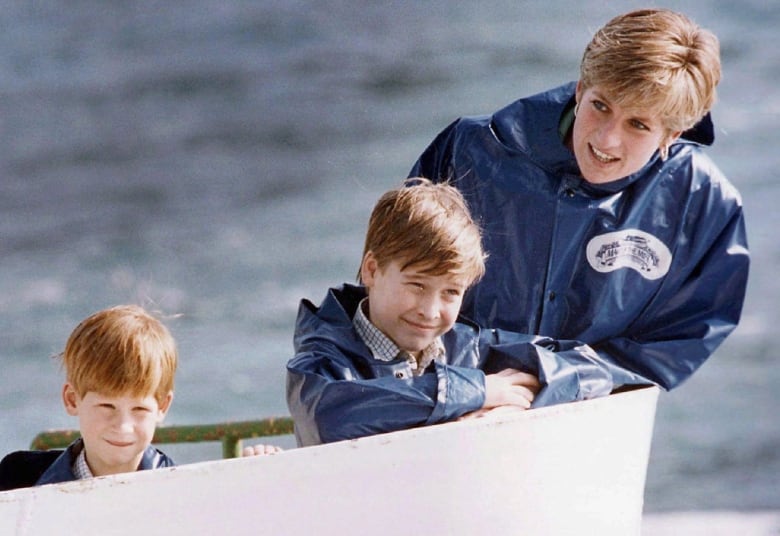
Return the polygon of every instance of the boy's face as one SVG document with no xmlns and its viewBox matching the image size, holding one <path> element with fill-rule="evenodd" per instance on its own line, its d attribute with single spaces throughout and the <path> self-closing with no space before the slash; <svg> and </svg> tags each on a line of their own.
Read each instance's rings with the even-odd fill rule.
<svg viewBox="0 0 780 536">
<path fill-rule="evenodd" d="M 401 349 L 417 355 L 438 337 L 451 329 L 457 318 L 467 285 L 462 278 L 450 275 L 435 276 L 423 273 L 413 266 L 402 271 L 399 261 L 391 261 L 381 270 L 370 250 L 365 256 L 361 269 L 361 278 L 369 293 L 369 317 L 372 323 L 396 344 Z"/>
<path fill-rule="evenodd" d="M 161 422 L 169 408 L 172 397 L 171 392 L 161 406 L 154 396 L 106 396 L 90 390 L 82 398 L 70 384 L 65 384 L 63 391 L 63 399 L 67 412 L 71 415 L 79 417 L 79 429 L 84 442 L 87 462 L 94 476 L 136 471 L 144 451 L 151 443 L 157 424 Z"/>
</svg>

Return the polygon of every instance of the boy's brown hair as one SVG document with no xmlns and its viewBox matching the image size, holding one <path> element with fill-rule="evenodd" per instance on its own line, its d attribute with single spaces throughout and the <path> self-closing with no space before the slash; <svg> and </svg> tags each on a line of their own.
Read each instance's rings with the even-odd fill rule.
<svg viewBox="0 0 780 536">
<path fill-rule="evenodd" d="M 595 86 L 601 87 L 614 102 L 628 109 L 635 108 L 653 111 L 659 113 L 663 125 L 671 132 L 687 130 L 700 120 L 713 105 L 716 98 L 716 89 L 721 77 L 719 42 L 713 33 L 700 27 L 682 14 L 664 9 L 642 9 L 617 16 L 596 32 L 584 52 L 580 68 L 580 81 L 585 89 Z"/>
<path fill-rule="evenodd" d="M 446 183 L 435 183 L 423 178 L 409 178 L 402 187 L 386 192 L 377 202 L 370 217 L 364 246 L 363 257 L 371 251 L 380 269 L 393 261 L 399 261 L 402 270 L 414 266 L 424 272 L 435 276 L 449 274 L 463 277 L 469 286 L 481 278 L 485 271 L 485 254 L 482 247 L 481 230 L 472 217 L 462 194 L 454 187 Z"/>
<path fill-rule="evenodd" d="M 174 386 L 174 378 L 178 357 L 175 341 L 166 327 L 142 308 L 135 305 L 121 305 L 94 313 L 79 324 L 70 335 L 62 355 L 68 381 L 81 397 L 91 391 L 110 396 L 154 396 L 161 405 Z"/>
</svg>

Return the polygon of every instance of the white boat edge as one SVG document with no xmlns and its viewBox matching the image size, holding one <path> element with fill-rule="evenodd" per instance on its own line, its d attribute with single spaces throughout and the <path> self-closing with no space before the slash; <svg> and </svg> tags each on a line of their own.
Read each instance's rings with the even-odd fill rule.
<svg viewBox="0 0 780 536">
<path fill-rule="evenodd" d="M 752 510 L 748 511 L 728 510 L 709 510 L 705 511 L 685 511 L 657 512 L 644 515 L 641 536 L 731 536 L 735 535 L 748 536 L 777 536 L 780 532 L 780 510 Z"/>
<path fill-rule="evenodd" d="M 624 536 L 641 533 L 644 489 L 659 388 L 648 387 L 592 400 L 537 409 L 519 414 L 444 424 L 318 446 L 288 450 L 272 456 L 219 460 L 0 493 L 0 534 L 23 536 L 85 533 L 106 534 L 253 534 L 328 535 L 422 533 L 449 534 L 592 534 Z"/>
</svg>

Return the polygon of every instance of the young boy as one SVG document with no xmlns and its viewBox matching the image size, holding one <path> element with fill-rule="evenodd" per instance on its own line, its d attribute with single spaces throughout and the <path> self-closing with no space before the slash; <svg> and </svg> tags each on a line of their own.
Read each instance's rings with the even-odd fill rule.
<svg viewBox="0 0 780 536">
<path fill-rule="evenodd" d="M 575 377 L 555 377 L 572 344 L 494 330 L 481 330 L 466 319 L 456 322 L 464 293 L 486 270 L 479 226 L 473 221 L 461 194 L 454 187 L 414 178 L 406 186 L 386 193 L 377 203 L 370 218 L 359 277 L 364 286 L 345 285 L 330 290 L 319 309 L 306 300 L 301 301 L 294 340 L 296 355 L 287 365 L 287 403 L 295 422 L 297 444 L 305 446 L 454 420 L 468 414 L 504 406 L 527 409 L 543 385 L 550 393 L 542 403 L 570 401 L 608 393 L 612 385 L 608 377 L 581 387 Z M 595 354 L 592 361 L 580 358 L 580 366 L 598 370 Z M 547 344 L 562 352 L 554 353 L 540 345 Z"/>
<path fill-rule="evenodd" d="M 63 451 L 20 451 L 9 454 L 0 463 L 0 490 L 55 483 L 106 475 L 172 466 L 174 462 L 163 453 L 150 445 L 157 425 L 162 421 L 173 399 L 174 376 L 177 365 L 177 349 L 173 338 L 164 325 L 138 306 L 124 305 L 97 312 L 80 323 L 69 337 L 62 357 L 66 375 L 62 398 L 67 414 L 78 417 L 81 436 Z"/>
</svg>

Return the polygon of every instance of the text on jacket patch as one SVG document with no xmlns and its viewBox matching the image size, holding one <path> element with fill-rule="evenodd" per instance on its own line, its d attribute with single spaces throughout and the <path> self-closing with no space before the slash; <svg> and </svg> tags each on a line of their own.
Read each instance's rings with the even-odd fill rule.
<svg viewBox="0 0 780 536">
<path fill-rule="evenodd" d="M 649 280 L 654 280 L 662 277 L 667 274 L 673 257 L 666 245 L 654 236 L 638 229 L 625 229 L 600 235 L 593 238 L 588 242 L 586 253 L 587 259 L 591 267 L 598 272 L 605 273 L 622 268 L 630 268 L 635 270 L 645 278 Z"/>
</svg>

